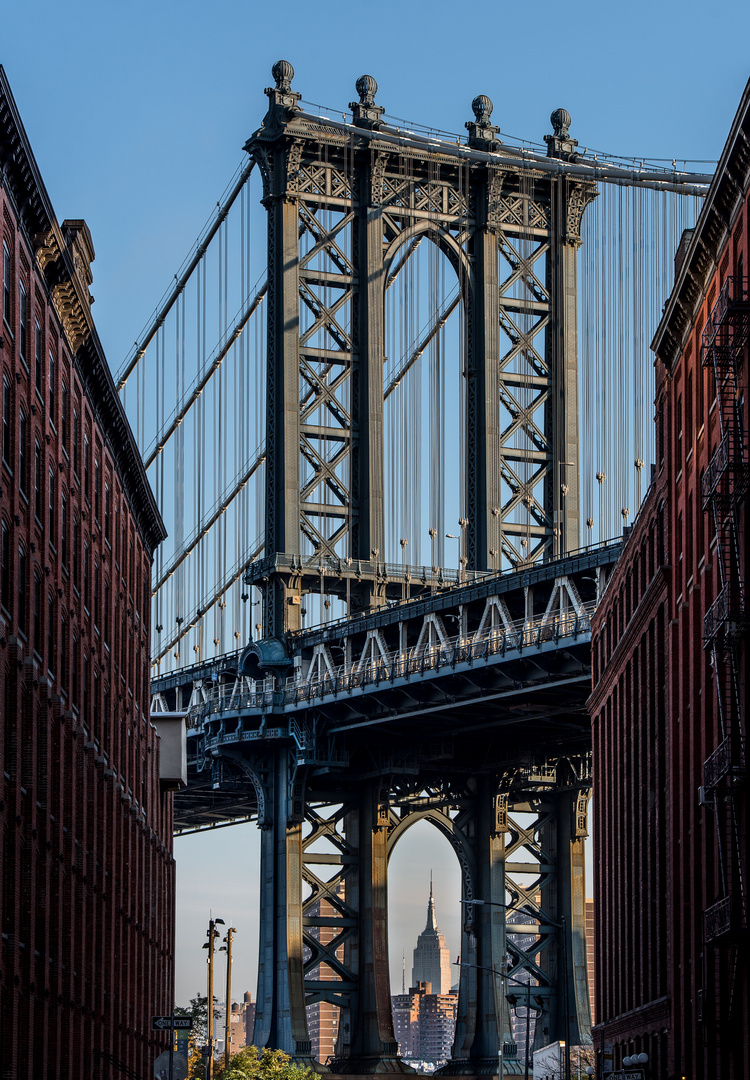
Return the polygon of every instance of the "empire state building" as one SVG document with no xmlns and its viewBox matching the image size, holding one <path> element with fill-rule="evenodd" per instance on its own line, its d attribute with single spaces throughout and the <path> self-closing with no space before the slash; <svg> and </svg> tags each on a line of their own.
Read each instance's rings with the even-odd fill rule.
<svg viewBox="0 0 750 1080">
<path fill-rule="evenodd" d="M 432 884 L 431 880 L 425 930 L 418 936 L 418 942 L 413 954 L 412 986 L 418 986 L 420 982 L 431 983 L 433 994 L 448 994 L 451 988 L 451 977 L 449 953 L 444 937 L 437 925 Z"/>
</svg>

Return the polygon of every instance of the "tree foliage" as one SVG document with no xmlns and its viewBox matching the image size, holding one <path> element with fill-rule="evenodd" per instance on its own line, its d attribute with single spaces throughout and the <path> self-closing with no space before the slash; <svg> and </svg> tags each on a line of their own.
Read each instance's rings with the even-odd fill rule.
<svg viewBox="0 0 750 1080">
<path fill-rule="evenodd" d="M 243 1048 L 231 1057 L 228 1067 L 224 1068 L 224 1061 L 214 1067 L 214 1080 L 312 1080 L 316 1076 L 311 1069 L 295 1062 L 284 1051 L 267 1049 L 260 1050 L 252 1045 Z"/>
</svg>

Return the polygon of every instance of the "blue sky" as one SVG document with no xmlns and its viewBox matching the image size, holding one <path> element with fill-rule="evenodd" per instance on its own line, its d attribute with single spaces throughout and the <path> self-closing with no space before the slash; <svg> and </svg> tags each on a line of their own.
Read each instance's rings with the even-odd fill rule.
<svg viewBox="0 0 750 1080">
<path fill-rule="evenodd" d="M 0 29 L 0 54 L 59 220 L 84 216 L 95 240 L 94 316 L 112 367 L 117 370 L 242 157 L 242 144 L 263 118 L 272 62 L 288 58 L 296 69 L 294 86 L 307 100 L 344 110 L 355 97 L 354 82 L 367 72 L 379 82 L 378 102 L 392 115 L 462 133 L 476 93 L 488 93 L 495 103 L 493 119 L 505 133 L 538 141 L 550 130 L 549 113 L 561 105 L 573 115 L 572 134 L 585 146 L 622 155 L 700 160 L 717 159 L 749 73 L 750 7 L 745 0 L 725 0 L 719 13 L 697 2 L 604 2 L 464 4 L 383 0 L 377 4 L 213 1 L 132 0 L 128 3 L 38 0 L 35 4 L 4 4 Z M 177 1001 L 183 1003 L 205 985 L 204 938 L 209 909 L 237 926 L 235 988 L 255 992 L 257 839 L 252 826 L 178 841 Z M 392 982 L 400 987 L 402 950 L 409 954 L 424 923 L 430 869 L 434 868 L 438 916 L 454 955 L 457 951 L 458 874 L 446 843 L 416 829 L 393 858 Z"/>
</svg>

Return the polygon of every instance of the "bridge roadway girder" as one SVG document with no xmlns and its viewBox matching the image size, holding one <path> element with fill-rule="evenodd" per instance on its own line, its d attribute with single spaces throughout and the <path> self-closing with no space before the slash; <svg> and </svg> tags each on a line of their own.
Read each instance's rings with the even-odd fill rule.
<svg viewBox="0 0 750 1080">
<path fill-rule="evenodd" d="M 463 900 L 490 899 L 509 908 L 463 906 L 459 1007 L 451 1073 L 478 1075 L 496 1068 L 498 1045 L 512 1040 L 506 986 L 485 968 L 532 980 L 534 1002 L 541 1011 L 537 1041 L 586 1039 L 590 1025 L 585 957 L 585 890 L 583 854 L 590 780 L 590 735 L 585 703 L 590 690 L 590 616 L 621 547 L 616 544 L 510 574 L 475 581 L 361 616 L 285 637 L 290 677 L 253 684 L 242 671 L 249 651 L 183 672 L 181 687 L 173 675 L 153 682 L 154 701 L 171 710 L 189 704 L 189 788 L 175 799 L 177 827 L 188 830 L 251 816 L 261 828 L 261 948 L 255 1042 L 280 1047 L 305 1060 L 310 1054 L 305 1004 L 326 999 L 341 1009 L 336 1072 L 400 1071 L 391 1017 L 387 940 L 387 866 L 395 845 L 415 822 L 427 819 L 447 837 L 460 863 Z"/>
</svg>

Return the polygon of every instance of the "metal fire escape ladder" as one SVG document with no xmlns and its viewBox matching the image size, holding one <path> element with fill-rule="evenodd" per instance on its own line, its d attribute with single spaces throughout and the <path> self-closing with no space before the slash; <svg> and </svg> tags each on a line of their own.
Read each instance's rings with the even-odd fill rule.
<svg viewBox="0 0 750 1080">
<path fill-rule="evenodd" d="M 747 776 L 747 749 L 743 710 L 740 644 L 749 627 L 746 587 L 742 571 L 739 522 L 741 508 L 750 488 L 750 461 L 748 453 L 748 435 L 743 422 L 743 388 L 740 383 L 743 357 L 750 334 L 750 279 L 731 275 L 725 280 L 703 333 L 701 355 L 702 365 L 713 370 L 721 439 L 702 480 L 703 510 L 713 514 L 720 576 L 720 592 L 704 617 L 704 649 L 710 651 L 717 689 L 722 741 L 704 764 L 705 792 L 713 798 L 725 895 L 704 912 L 704 937 L 707 942 L 731 946 L 748 924 L 747 895 L 735 802 L 744 787 Z"/>
</svg>

